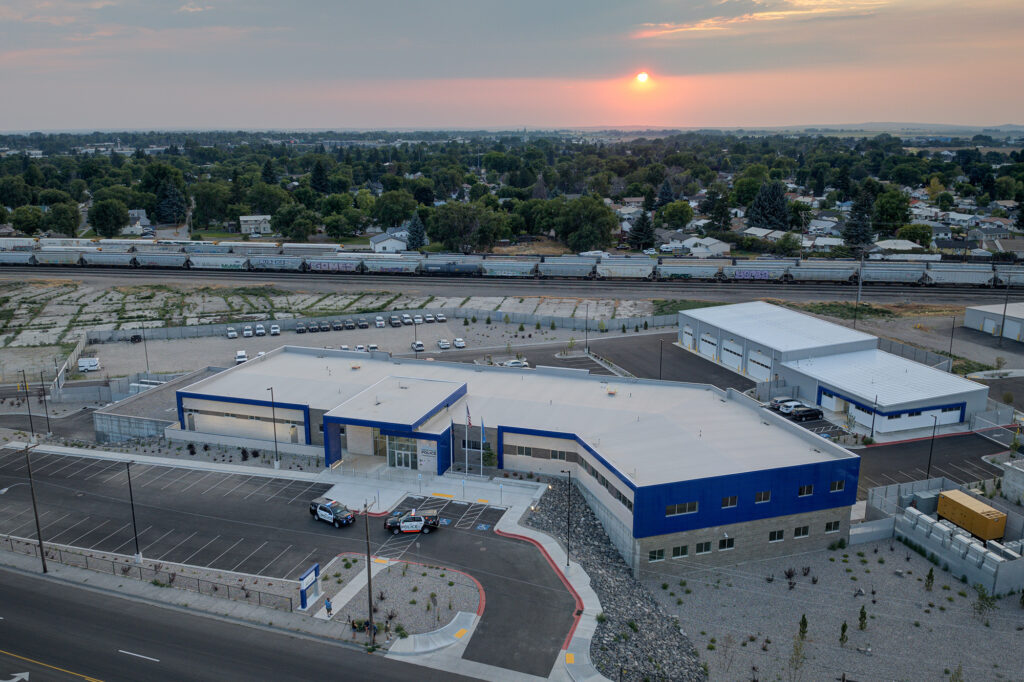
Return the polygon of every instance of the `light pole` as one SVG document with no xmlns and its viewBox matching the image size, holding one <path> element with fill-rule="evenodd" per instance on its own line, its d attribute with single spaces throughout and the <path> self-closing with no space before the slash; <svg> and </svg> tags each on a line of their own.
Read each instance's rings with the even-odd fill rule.
<svg viewBox="0 0 1024 682">
<path fill-rule="evenodd" d="M 999 338 L 998 343 L 999 347 L 1003 347 L 1003 339 L 1008 303 L 1010 292 L 1010 286 L 1009 275 L 1007 276 L 1006 293 L 1004 300 L 1004 305 L 1001 322 L 999 330 Z"/>
<path fill-rule="evenodd" d="M 871 433 L 871 438 L 873 439 L 875 431 L 875 418 L 877 413 L 878 399 L 878 395 L 876 394 L 875 398 L 872 412 Z"/>
<path fill-rule="evenodd" d="M 956 316 L 954 315 L 952 319 L 952 325 L 950 339 L 949 355 L 950 355 L 952 359 L 953 352 L 953 346 L 955 327 L 955 322 Z"/>
<path fill-rule="evenodd" d="M 272 423 L 274 442 L 274 451 L 275 455 L 274 460 L 274 469 L 280 469 L 280 462 L 278 448 L 278 444 L 276 426 L 276 405 L 274 397 L 273 387 L 268 387 L 268 391 L 270 392 L 272 413 Z"/>
<path fill-rule="evenodd" d="M 419 351 L 418 346 L 418 326 L 415 321 L 413 325 L 414 329 L 414 342 L 413 347 L 416 359 L 418 359 L 418 355 Z"/>
<path fill-rule="evenodd" d="M 44 548 L 39 519 L 38 511 L 31 466 L 30 455 L 31 446 L 26 446 L 25 451 L 25 457 L 34 516 L 37 534 L 42 570 L 44 574 L 48 572 L 46 561 Z"/>
<path fill-rule="evenodd" d="M 561 473 L 568 474 L 567 504 L 566 531 L 566 567 L 569 567 L 570 532 L 570 530 L 572 497 L 571 496 L 572 489 L 571 476 L 571 470 L 561 470 Z"/>
<path fill-rule="evenodd" d="M 135 556 L 137 563 L 141 563 L 142 557 L 139 545 L 133 492 L 130 469 L 131 461 L 126 461 L 126 467 L 128 482 L 132 520 L 133 531 L 135 547 L 136 551 Z"/>
<path fill-rule="evenodd" d="M 863 279 L 864 254 L 864 250 L 862 246 L 861 253 L 860 266 L 858 270 L 858 284 L 857 297 L 855 307 L 855 312 L 853 328 L 856 329 L 858 318 L 859 308 L 861 300 Z"/>
<path fill-rule="evenodd" d="M 29 395 L 26 374 L 24 369 L 21 370 L 23 378 L 23 385 L 25 397 L 25 401 L 28 412 L 31 433 L 33 442 L 35 439 L 34 424 L 32 415 Z"/>
<path fill-rule="evenodd" d="M 44 382 L 44 374 L 42 370 L 40 370 L 41 394 L 44 406 L 44 411 L 46 416 L 47 434 L 52 433 L 50 425 L 50 420 L 48 412 L 48 406 L 46 396 L 46 390 Z"/>
<path fill-rule="evenodd" d="M 585 353 L 589 354 L 589 302 L 585 306 Z"/>
<path fill-rule="evenodd" d="M 369 536 L 369 518 L 368 513 L 370 504 L 364 500 L 364 528 L 366 547 L 366 562 L 368 594 L 368 612 L 367 629 L 370 635 L 372 647 L 375 643 L 375 625 L 373 615 L 372 565 Z"/>
<path fill-rule="evenodd" d="M 145 359 L 146 365 L 146 373 L 147 379 L 149 378 L 150 368 L 148 357 L 148 346 L 146 336 L 146 329 L 144 324 L 141 329 L 144 348 Z"/>
<path fill-rule="evenodd" d="M 664 339 L 659 339 L 659 373 L 658 377 L 660 381 L 662 379 L 663 357 L 663 347 Z"/>
<path fill-rule="evenodd" d="M 926 475 L 926 479 L 930 479 L 930 472 L 935 439 L 936 435 L 937 423 L 937 415 L 933 415 L 933 430 L 931 439 L 930 443 L 928 461 Z"/>
</svg>

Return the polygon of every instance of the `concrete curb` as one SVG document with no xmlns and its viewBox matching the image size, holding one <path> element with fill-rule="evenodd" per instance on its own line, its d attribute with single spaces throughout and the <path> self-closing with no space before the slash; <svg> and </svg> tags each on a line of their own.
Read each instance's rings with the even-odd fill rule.
<svg viewBox="0 0 1024 682">
<path fill-rule="evenodd" d="M 387 652 L 399 656 L 415 656 L 435 651 L 449 646 L 458 642 L 468 635 L 470 639 L 481 617 L 473 613 L 460 611 L 449 624 L 437 630 L 427 633 L 397 639 Z"/>
</svg>

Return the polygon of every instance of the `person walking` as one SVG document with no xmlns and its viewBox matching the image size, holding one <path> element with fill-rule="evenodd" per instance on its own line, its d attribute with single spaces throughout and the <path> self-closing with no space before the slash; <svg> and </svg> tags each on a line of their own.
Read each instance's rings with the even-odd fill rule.
<svg viewBox="0 0 1024 682">
<path fill-rule="evenodd" d="M 329 598 L 327 598 L 325 602 L 325 607 L 328 619 L 332 618 L 332 604 Z"/>
</svg>

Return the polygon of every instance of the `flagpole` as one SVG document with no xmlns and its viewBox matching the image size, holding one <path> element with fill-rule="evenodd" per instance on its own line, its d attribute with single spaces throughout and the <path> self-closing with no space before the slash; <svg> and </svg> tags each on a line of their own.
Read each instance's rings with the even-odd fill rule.
<svg viewBox="0 0 1024 682">
<path fill-rule="evenodd" d="M 484 421 L 481 415 L 481 422 L 480 427 L 481 431 L 480 452 L 480 475 L 483 476 L 483 457 L 485 440 L 484 425 Z"/>
</svg>

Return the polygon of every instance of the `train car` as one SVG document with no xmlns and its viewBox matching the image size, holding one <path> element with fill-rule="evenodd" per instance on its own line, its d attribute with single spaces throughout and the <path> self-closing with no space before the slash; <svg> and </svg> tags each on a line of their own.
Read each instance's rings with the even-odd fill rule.
<svg viewBox="0 0 1024 682">
<path fill-rule="evenodd" d="M 667 260 L 656 266 L 655 270 L 658 279 L 662 281 L 675 279 L 712 280 L 717 279 L 722 267 L 720 263 L 692 260 L 687 261 L 677 260 Z"/>
<path fill-rule="evenodd" d="M 214 255 L 192 254 L 188 256 L 190 267 L 194 269 L 207 270 L 248 270 L 249 259 L 243 256 L 229 255 Z"/>
<path fill-rule="evenodd" d="M 222 241 L 217 244 L 230 247 L 232 253 L 238 256 L 257 255 L 267 255 L 280 253 L 280 245 L 273 242 L 255 242 L 233 241 Z"/>
<path fill-rule="evenodd" d="M 340 245 L 336 244 L 296 243 L 285 243 L 281 245 L 281 253 L 288 255 L 300 255 L 317 256 L 322 257 L 337 254 L 340 250 Z"/>
<path fill-rule="evenodd" d="M 156 240 L 136 239 L 99 239 L 92 245 L 108 250 L 129 250 L 143 246 L 156 244 Z"/>
<path fill-rule="evenodd" d="M 113 252 L 105 250 L 103 251 L 90 251 L 82 253 L 82 264 L 88 266 L 103 266 L 126 267 L 135 267 L 135 263 L 134 254 L 127 252 Z"/>
<path fill-rule="evenodd" d="M 1014 287 L 1024 285 L 1024 266 L 1000 264 L 996 266 L 995 283 L 999 286 L 1009 286 Z"/>
<path fill-rule="evenodd" d="M 786 262 L 760 261 L 750 261 L 745 263 L 739 262 L 735 265 L 723 266 L 721 274 L 724 279 L 735 281 L 781 281 L 785 279 L 788 271 L 791 267 L 790 263 Z"/>
<path fill-rule="evenodd" d="M 30 251 L 0 251 L 0 265 L 31 265 L 35 264 L 34 254 Z"/>
<path fill-rule="evenodd" d="M 593 257 L 562 256 L 558 257 L 546 257 L 538 266 L 538 273 L 541 278 L 553 277 L 566 278 L 593 278 L 597 259 Z"/>
<path fill-rule="evenodd" d="M 351 273 L 360 272 L 362 268 L 362 259 L 358 258 L 345 258 L 311 257 L 306 256 L 304 260 L 306 266 L 309 271 L 314 272 L 332 273 L 337 272 L 349 272 Z"/>
<path fill-rule="evenodd" d="M 71 238 L 40 238 L 37 245 L 42 248 L 47 247 L 65 248 L 96 247 L 98 240 L 93 239 Z"/>
<path fill-rule="evenodd" d="M 183 246 L 178 244 L 164 243 L 156 243 L 154 244 L 148 244 L 138 245 L 136 248 L 136 253 L 182 253 Z"/>
<path fill-rule="evenodd" d="M 789 277 L 796 282 L 820 282 L 851 283 L 857 281 L 858 273 L 858 266 L 853 263 L 840 263 L 830 264 L 819 261 L 803 261 L 796 267 L 791 267 L 788 272 Z"/>
<path fill-rule="evenodd" d="M 249 264 L 252 270 L 293 271 L 303 271 L 305 267 L 304 257 L 295 255 L 290 256 L 278 255 L 253 255 L 249 257 Z"/>
<path fill-rule="evenodd" d="M 210 243 L 195 243 L 193 244 L 187 244 L 180 248 L 186 253 L 209 254 L 226 254 L 231 252 L 230 246 Z"/>
<path fill-rule="evenodd" d="M 37 243 L 36 238 L 0 238 L 0 251 L 28 251 L 34 249 Z"/>
<path fill-rule="evenodd" d="M 877 263 L 867 262 L 859 272 L 863 282 L 868 283 L 915 284 L 919 284 L 925 281 L 925 263 Z"/>
<path fill-rule="evenodd" d="M 527 278 L 536 276 L 538 261 L 507 260 L 485 259 L 481 265 L 484 276 L 495 277 L 518 278 Z"/>
<path fill-rule="evenodd" d="M 930 264 L 925 274 L 927 285 L 962 285 L 991 286 L 996 276 L 991 265 L 959 264 Z"/>
<path fill-rule="evenodd" d="M 477 276 L 481 275 L 483 271 L 481 262 L 468 260 L 459 261 L 439 260 L 428 259 L 421 262 L 420 267 L 421 274 L 430 275 L 463 276 Z"/>
<path fill-rule="evenodd" d="M 39 265 L 80 265 L 82 257 L 82 251 L 78 250 L 60 249 L 49 248 L 40 250 L 34 253 L 36 263 Z"/>
<path fill-rule="evenodd" d="M 148 268 L 181 268 L 188 267 L 188 263 L 189 255 L 181 252 L 171 252 L 145 251 L 135 253 L 135 259 L 138 266 Z"/>
<path fill-rule="evenodd" d="M 388 259 L 368 256 L 362 263 L 365 272 L 375 274 L 418 274 L 421 261 L 409 259 Z"/>
<path fill-rule="evenodd" d="M 595 270 L 598 279 L 652 279 L 656 262 L 649 258 L 643 258 L 602 258 L 601 262 L 596 265 Z"/>
</svg>

